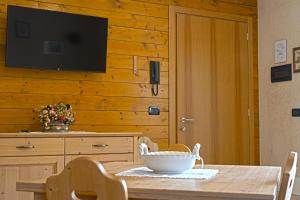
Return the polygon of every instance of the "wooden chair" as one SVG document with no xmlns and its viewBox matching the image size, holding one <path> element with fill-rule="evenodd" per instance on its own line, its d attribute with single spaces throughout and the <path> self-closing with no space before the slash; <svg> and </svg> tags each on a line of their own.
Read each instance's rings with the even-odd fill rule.
<svg viewBox="0 0 300 200">
<path fill-rule="evenodd" d="M 150 138 L 143 136 L 141 137 L 139 137 L 138 142 L 138 144 L 144 143 L 148 146 L 148 150 L 152 152 L 154 152 L 159 151 L 158 144 L 153 142 Z"/>
<path fill-rule="evenodd" d="M 191 150 L 186 145 L 182 144 L 169 144 L 171 145 L 165 144 L 159 144 L 158 147 L 159 145 L 158 149 L 159 147 L 159 151 L 176 151 L 187 152 L 191 152 Z"/>
<path fill-rule="evenodd" d="M 295 152 L 291 152 L 285 165 L 281 182 L 279 193 L 278 200 L 290 200 L 291 198 L 292 192 L 296 174 L 297 162 L 297 158 L 298 154 Z"/>
<path fill-rule="evenodd" d="M 102 165 L 99 163 L 90 159 L 90 158 L 81 157 L 74 160 L 70 162 L 60 174 L 49 177 L 46 182 L 46 190 L 47 200 L 81 200 L 76 194 L 81 193 L 89 193 L 90 199 L 105 200 L 128 200 L 127 187 L 125 181 L 107 173 Z M 95 194 L 93 199 L 91 198 L 91 194 Z"/>
<path fill-rule="evenodd" d="M 148 150 L 153 152 L 158 151 L 176 151 L 191 152 L 191 151 L 186 145 L 182 144 L 170 144 L 170 145 L 165 143 L 159 144 L 153 142 L 150 138 L 144 136 L 139 138 L 139 142 L 137 143 L 143 143 L 147 144 L 148 148 L 149 148 Z"/>
</svg>

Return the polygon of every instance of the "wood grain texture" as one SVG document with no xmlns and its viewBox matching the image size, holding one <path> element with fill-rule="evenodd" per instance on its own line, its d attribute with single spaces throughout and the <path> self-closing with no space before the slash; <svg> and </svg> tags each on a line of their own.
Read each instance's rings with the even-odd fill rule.
<svg viewBox="0 0 300 200">
<path fill-rule="evenodd" d="M 87 157 L 91 156 L 92 158 L 102 162 L 113 162 L 120 161 L 124 162 L 128 161 L 133 162 L 138 157 L 136 147 L 137 137 L 142 134 L 138 132 L 95 132 L 71 131 L 67 133 L 56 132 L 12 133 L 4 133 L 0 134 L 0 200 L 33 200 L 37 195 L 30 193 L 16 192 L 16 182 L 20 180 L 40 179 L 44 179 L 63 170 L 65 164 L 76 158 L 84 156 Z"/>
<path fill-rule="evenodd" d="M 9 131 L 13 132 L 26 128 L 38 130 L 40 126 L 31 117 L 35 117 L 31 110 L 34 107 L 58 101 L 71 102 L 76 110 L 85 111 L 101 111 L 98 115 L 103 111 L 131 113 L 131 122 L 110 116 L 110 120 L 114 120 L 118 122 L 111 121 L 106 125 L 108 121 L 95 124 L 91 121 L 79 122 L 84 119 L 80 117 L 71 129 L 97 131 L 106 130 L 113 131 L 140 130 L 157 142 L 166 142 L 168 138 L 168 122 L 166 117 L 153 123 L 152 117 L 146 114 L 149 105 L 158 105 L 164 113 L 163 116 L 168 116 L 168 92 L 168 81 L 169 62 L 168 35 L 169 28 L 168 19 L 169 5 L 175 5 L 211 11 L 217 11 L 234 14 L 257 17 L 256 0 L 135 0 L 53 0 L 0 0 L 0 113 L 11 113 L 18 109 L 17 113 L 9 114 L 10 124 L 4 114 L 0 117 L 0 131 L 5 132 Z M 6 5 L 17 5 L 36 8 L 109 18 L 109 36 L 107 67 L 107 74 L 76 72 L 60 72 L 45 70 L 20 69 L 4 68 L 5 59 Z M 149 81 L 149 60 L 161 60 L 161 80 L 160 91 L 158 97 L 152 97 Z M 138 76 L 132 74 L 133 56 L 138 56 Z M 257 74 L 257 37 L 254 37 L 254 69 Z M 133 112 L 144 113 L 141 120 L 133 118 L 140 117 Z M 255 95 L 255 102 L 257 102 L 258 90 L 256 86 Z M 258 121 L 255 117 L 256 123 L 256 132 L 258 136 Z M 254 29 L 253 35 L 256 36 L 258 30 Z M 253 19 L 253 23 L 256 28 L 257 21 Z M 258 113 L 258 102 L 256 107 L 255 113 Z M 103 120 L 100 116 L 96 116 L 97 120 Z M 257 152 L 256 158 L 258 163 L 259 152 Z M 21 121 L 27 123 L 16 124 Z"/>
<path fill-rule="evenodd" d="M 15 93 L 48 94 L 54 95 L 56 94 L 79 95 L 114 96 L 141 97 L 152 97 L 151 92 L 151 85 L 149 84 L 118 83 L 107 82 L 87 81 L 54 80 L 55 82 L 51 79 L 43 79 L 23 78 L 19 78 L 1 77 L 0 82 L 0 91 L 3 92 Z M 159 85 L 159 93 L 161 98 L 168 98 L 168 85 Z M 0 96 L 2 96 L 1 92 Z"/>
<path fill-rule="evenodd" d="M 112 54 L 108 54 L 107 57 L 107 69 L 127 69 L 132 70 L 133 62 L 133 56 L 131 55 Z M 7 73 L 12 72 L 15 74 L 23 74 L 23 76 L 30 76 L 33 74 L 40 74 L 43 72 L 48 72 L 45 74 L 50 73 L 50 71 L 50 70 L 27 69 L 17 68 L 16 69 L 10 68 L 5 68 L 4 65 L 5 56 L 4 51 L 5 53 L 5 47 L 4 45 L 0 45 L 0 68 L 2 73 Z M 140 71 L 148 71 L 149 69 L 149 61 L 151 60 L 160 61 L 161 65 L 161 72 L 168 72 L 168 59 L 166 58 L 144 57 L 142 56 L 137 56 L 138 70 L 138 75 Z M 53 77 L 51 78 L 64 76 L 65 77 L 69 77 L 69 79 L 74 76 L 77 77 L 82 77 L 79 79 L 83 79 L 84 76 L 85 78 L 86 79 L 96 79 L 95 74 L 99 77 L 104 76 L 106 75 L 96 73 L 87 73 L 81 72 L 82 73 L 74 72 L 70 72 L 72 71 L 66 72 L 62 71 L 60 72 L 52 71 L 51 73 L 53 73 Z"/>
<path fill-rule="evenodd" d="M 53 174 L 60 172 L 64 166 L 64 156 L 39 156 L 38 159 L 34 156 L 30 156 L 28 157 L 2 157 L 0 160 L 0 172 L 1 176 L 0 189 L 0 199 L 3 200 L 9 199 L 18 200 L 33 200 L 33 194 L 31 193 L 20 192 L 16 192 L 16 182 L 22 180 L 46 178 Z"/>
<path fill-rule="evenodd" d="M 40 6 L 33 5 L 29 5 L 30 1 L 20 1 L 17 3 L 13 2 L 9 2 L 9 5 L 17 5 L 21 6 L 38 8 L 45 9 L 55 10 L 62 11 L 69 13 L 74 13 L 94 16 L 105 17 L 109 18 L 109 25 L 113 25 L 121 27 L 129 27 L 139 29 L 153 30 L 162 31 L 168 32 L 168 20 L 164 18 L 159 18 L 146 16 L 127 13 L 112 12 L 104 10 L 97 10 L 86 8 L 70 6 L 66 5 L 54 8 L 53 8 L 52 4 L 40 4 Z M 6 18 L 6 8 L 4 5 L 1 9 L 2 9 L 1 18 Z M 6 25 L 6 20 L 5 23 Z"/>
<path fill-rule="evenodd" d="M 133 151 L 133 137 L 101 137 L 97 138 L 91 137 L 88 137 L 84 138 L 66 138 L 65 141 L 65 153 L 69 155 L 91 154 L 101 154 L 126 153 L 132 153 Z"/>
<path fill-rule="evenodd" d="M 128 200 L 128 195 L 126 182 L 122 179 L 118 177 L 112 175 L 106 172 L 105 168 L 98 162 L 86 157 L 82 157 L 73 160 L 69 162 L 65 168 L 60 174 L 47 178 L 46 185 L 46 192 L 48 200 L 59 200 L 63 199 L 78 200 L 82 198 L 77 198 L 77 194 L 80 192 L 86 193 L 92 191 L 96 193 L 97 199 L 108 200 Z M 84 171 L 85 176 L 81 176 Z"/>
<path fill-rule="evenodd" d="M 256 15 L 257 11 L 256 6 L 256 0 L 241 0 L 243 1 L 235 0 L 137 0 L 139 1 L 157 3 L 165 5 L 173 5 L 198 9 L 203 9 L 212 11 L 216 11 L 229 13 L 243 15 Z"/>
<path fill-rule="evenodd" d="M 37 6 L 41 2 L 57 4 L 76 6 L 77 7 L 89 8 L 97 10 L 107 10 L 113 12 L 123 12 L 133 14 L 137 14 L 141 15 L 158 17 L 163 18 L 168 18 L 168 6 L 158 4 L 154 4 L 145 2 L 140 2 L 133 0 L 120 0 L 116 1 L 106 0 L 97 0 L 95 1 L 85 0 L 37 0 Z"/>
<path fill-rule="evenodd" d="M 60 138 L 42 138 L 44 139 L 36 138 L 1 138 L 0 141 L 0 157 L 15 156 L 35 156 L 40 155 L 38 156 L 53 155 L 63 155 L 64 153 L 64 139 Z"/>
<path fill-rule="evenodd" d="M 91 158 L 93 158 L 92 159 L 102 163 L 113 162 L 133 162 L 133 157 L 134 157 L 133 153 L 129 153 L 125 154 L 111 154 L 93 155 L 89 155 L 87 156 Z M 65 165 L 72 160 L 73 160 L 80 157 L 85 157 L 88 155 L 86 155 L 69 155 L 65 156 Z"/>
<path fill-rule="evenodd" d="M 94 126 L 95 125 L 112 125 L 110 126 L 117 125 L 168 125 L 168 112 L 163 112 L 159 115 L 154 115 L 149 117 L 148 112 L 140 112 L 118 111 L 92 111 L 85 110 L 81 111 L 78 111 L 75 113 L 76 117 L 76 125 L 86 125 L 92 122 Z M 0 113 L 0 124 L 34 124 L 38 125 L 39 121 L 36 114 L 33 110 L 29 109 L 2 109 L 3 112 Z"/>
<path fill-rule="evenodd" d="M 277 191 L 281 173 L 281 167 L 252 166 L 212 165 L 207 165 L 206 168 L 219 170 L 217 176 L 209 180 L 173 179 L 152 179 L 140 177 L 123 177 L 127 183 L 129 198 L 141 198 L 167 200 L 175 199 L 194 200 L 234 200 L 267 199 L 272 200 L 276 199 L 276 191 Z M 45 193 L 46 189 L 45 184 L 45 180 L 34 180 L 27 182 L 17 182 L 17 191 L 33 191 L 39 193 Z M 139 164 L 127 163 L 108 163 L 103 165 L 108 171 L 110 173 L 116 173 L 140 166 Z"/>
<path fill-rule="evenodd" d="M 168 43 L 168 33 L 166 32 L 159 31 L 155 31 L 143 29 L 138 29 L 132 28 L 122 27 L 111 25 L 108 28 L 108 39 L 115 40 L 128 41 L 146 43 L 158 44 L 163 45 L 167 45 Z M 0 26 L 0 44 L 5 44 L 6 37 L 6 29 L 5 29 L 3 24 L 2 23 Z M 5 17 L 0 16 L 0 22 L 3 21 L 3 23 L 6 19 L 6 15 Z"/>
<path fill-rule="evenodd" d="M 84 73 L 62 71 L 60 72 L 53 70 L 37 70 L 17 68 L 12 68 L 0 67 L 0 77 L 4 77 L 27 78 L 36 78 L 49 79 L 49 77 L 52 77 L 52 80 L 85 80 L 87 81 L 92 79 L 97 82 L 109 82 L 132 83 L 150 83 L 149 72 L 145 70 L 139 70 L 137 75 L 134 75 L 130 69 L 121 69 L 107 68 L 106 74 L 101 73 L 83 72 Z M 161 84 L 168 84 L 168 72 L 161 72 Z"/>
<path fill-rule="evenodd" d="M 77 125 L 75 124 L 70 127 L 71 132 L 72 131 L 79 131 L 83 130 L 93 132 L 115 132 L 113 131 L 122 132 L 140 132 L 150 137 L 156 140 L 154 141 L 160 142 L 160 140 L 164 140 L 164 142 L 166 142 L 168 137 L 168 126 L 164 126 L 160 125 L 159 126 L 139 125 L 125 125 L 127 126 L 121 125 Z M 4 133 L 5 132 L 17 133 L 25 129 L 33 131 L 40 131 L 41 128 L 39 124 L 13 124 L 15 125 L 8 124 L 0 125 L 0 132 Z"/>
<path fill-rule="evenodd" d="M 297 163 L 298 153 L 296 152 L 291 152 L 285 165 L 284 168 L 283 172 L 282 179 L 278 196 L 278 200 L 290 200 L 292 195 L 294 185 L 296 176 L 297 167 Z"/>
<path fill-rule="evenodd" d="M 0 138 L 7 138 L 5 139 L 12 138 L 18 138 L 16 139 L 23 138 L 27 139 L 46 138 L 58 138 L 63 140 L 67 138 L 86 138 L 93 137 L 91 138 L 104 137 L 138 137 L 142 135 L 142 133 L 140 132 L 95 132 L 79 131 L 59 132 L 44 132 L 38 131 L 40 132 L 31 132 L 11 133 L 4 133 L 0 134 Z"/>
<path fill-rule="evenodd" d="M 253 150 L 254 151 L 253 158 L 251 154 L 251 162 L 259 165 L 259 143 L 258 136 L 259 132 L 258 125 L 258 101 L 257 75 L 257 27 L 256 16 L 253 17 L 244 17 L 245 22 L 252 24 L 253 21 L 253 24 L 251 28 L 249 25 L 248 29 L 254 31 L 250 31 L 249 34 L 252 35 L 250 43 L 254 48 L 249 48 L 249 56 L 254 57 L 250 64 L 253 69 L 250 73 L 253 78 L 253 81 L 251 77 L 250 82 L 253 82 L 254 87 L 250 88 L 251 92 L 251 105 L 255 106 L 250 108 L 250 118 L 253 118 L 254 124 L 254 136 L 255 140 L 249 142 L 254 146 Z M 172 57 L 176 56 L 176 52 L 173 51 L 174 47 L 173 42 L 174 44 L 175 38 L 176 38 L 174 34 L 170 34 L 169 39 L 169 43 L 171 48 L 170 50 L 170 61 L 169 74 L 174 74 L 174 68 L 175 64 Z M 169 90 L 170 94 L 169 98 L 169 107 L 174 108 L 174 101 L 172 97 L 174 94 L 173 88 L 175 87 L 173 83 L 174 83 L 174 79 L 169 75 Z M 171 121 L 174 120 L 174 116 L 175 114 L 174 109 L 169 109 L 170 115 L 169 119 L 171 120 L 169 125 L 170 131 L 168 132 L 173 133 L 175 130 L 171 127 L 176 127 L 175 123 Z M 174 28 L 176 28 L 176 25 L 172 24 L 172 18 L 177 17 L 172 14 L 171 9 L 169 18 L 170 24 L 170 28 L 174 33 Z M 173 138 L 171 133 L 169 136 L 171 142 L 176 142 L 174 136 Z M 199 11 L 194 11 L 195 13 Z M 239 15 L 244 15 L 240 13 Z"/>
<path fill-rule="evenodd" d="M 234 21 L 238 17 L 225 20 L 220 16 L 216 19 L 205 13 L 196 12 L 191 14 L 189 9 L 180 9 L 177 15 L 177 39 L 176 43 L 177 47 L 177 74 L 172 74 L 172 76 L 177 76 L 177 120 L 178 124 L 177 133 L 178 143 L 182 143 L 188 145 L 191 149 L 197 141 L 201 141 L 201 147 L 203 147 L 202 156 L 206 159 L 206 163 L 221 164 L 250 164 L 250 157 L 249 139 L 250 139 L 248 119 L 249 97 L 249 72 L 247 31 L 248 27 L 247 22 Z M 193 119 L 193 123 L 181 122 L 182 116 Z M 182 131 L 181 127 L 186 127 L 186 130 Z M 170 98 L 175 99 L 171 95 Z"/>
<path fill-rule="evenodd" d="M 168 49 L 167 45 L 163 45 L 147 43 L 138 42 L 134 42 L 123 40 L 116 40 L 108 39 L 107 50 L 108 53 L 113 53 L 127 55 L 148 56 L 153 57 L 157 57 L 168 58 Z M 2 39 L 0 39 L 0 45 L 5 45 L 5 42 L 3 36 L 5 32 L 6 31 L 2 31 Z M 1 35 L 1 30 L 0 33 Z"/>
<path fill-rule="evenodd" d="M 98 110 L 107 111 L 111 110 L 118 111 L 144 111 L 149 107 L 146 105 L 154 105 L 160 107 L 161 111 L 166 112 L 168 111 L 168 98 L 150 98 L 120 97 L 114 97 L 92 96 L 70 95 L 52 95 L 50 96 L 46 94 L 31 94 L 9 93 L 1 93 L 3 94 L 0 99 L 0 108 L 11 108 L 30 109 L 44 105 L 46 101 L 51 104 L 61 101 L 68 102 L 72 105 L 74 110 Z M 19 103 L 17 106 L 14 102 L 19 101 Z M 122 104 L 119 103 L 122 102 Z"/>
</svg>

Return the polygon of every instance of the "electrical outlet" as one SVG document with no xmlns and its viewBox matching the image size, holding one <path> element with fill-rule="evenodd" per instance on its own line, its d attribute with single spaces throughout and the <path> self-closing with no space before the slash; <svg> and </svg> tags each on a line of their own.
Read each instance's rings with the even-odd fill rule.
<svg viewBox="0 0 300 200">
<path fill-rule="evenodd" d="M 148 114 L 151 115 L 160 115 L 160 108 L 155 106 L 149 106 L 148 110 Z"/>
</svg>

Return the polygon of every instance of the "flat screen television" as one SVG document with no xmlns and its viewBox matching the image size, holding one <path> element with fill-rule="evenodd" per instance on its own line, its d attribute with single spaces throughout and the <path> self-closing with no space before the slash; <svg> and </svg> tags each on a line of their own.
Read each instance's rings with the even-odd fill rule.
<svg viewBox="0 0 300 200">
<path fill-rule="evenodd" d="M 108 19 L 104 18 L 44 10 L 14 6 L 8 6 L 7 15 L 7 34 L 6 57 L 6 67 L 40 68 L 62 70 L 72 70 L 83 71 L 102 72 L 106 72 L 107 37 L 108 23 Z"/>
</svg>

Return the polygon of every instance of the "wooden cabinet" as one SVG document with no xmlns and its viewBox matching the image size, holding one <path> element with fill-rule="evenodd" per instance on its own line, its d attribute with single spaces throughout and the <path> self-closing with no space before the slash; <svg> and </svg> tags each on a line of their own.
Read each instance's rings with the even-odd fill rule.
<svg viewBox="0 0 300 200">
<path fill-rule="evenodd" d="M 28 157 L 4 157 L 0 158 L 0 200 L 33 200 L 33 194 L 25 192 L 16 192 L 16 183 L 18 180 L 35 179 L 44 179 L 51 175 L 61 171 L 64 166 L 64 156 L 39 156 L 37 157 L 32 156 Z"/>
<path fill-rule="evenodd" d="M 0 138 L 0 156 L 22 156 L 53 155 L 63 155 L 64 153 L 64 138 Z"/>
<path fill-rule="evenodd" d="M 33 193 L 23 192 L 16 192 L 16 182 L 19 180 L 45 179 L 51 175 L 60 172 L 69 161 L 81 156 L 87 156 L 92 158 L 101 162 L 126 161 L 135 161 L 137 158 L 137 137 L 142 133 L 98 133 L 76 132 L 71 132 L 67 133 L 0 133 L 0 200 L 33 200 Z"/>
<path fill-rule="evenodd" d="M 83 137 L 81 138 L 66 138 L 65 144 L 66 150 L 66 154 L 95 154 L 114 153 L 132 153 L 133 151 L 133 138 L 131 137 Z"/>
<path fill-rule="evenodd" d="M 128 153 L 126 154 L 110 154 L 92 155 L 66 155 L 65 158 L 65 164 L 66 164 L 72 160 L 78 158 L 78 157 L 82 157 L 87 156 L 102 163 L 113 162 L 132 162 L 133 160 L 133 153 Z"/>
</svg>

